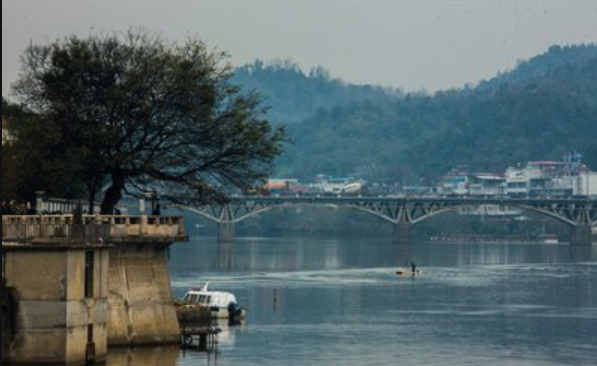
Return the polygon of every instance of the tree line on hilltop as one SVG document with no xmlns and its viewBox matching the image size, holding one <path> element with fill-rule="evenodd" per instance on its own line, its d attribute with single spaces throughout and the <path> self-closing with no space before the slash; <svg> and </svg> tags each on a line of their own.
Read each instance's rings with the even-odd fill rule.
<svg viewBox="0 0 597 366">
<path fill-rule="evenodd" d="M 286 123 L 288 136 L 292 142 L 277 162 L 277 175 L 309 180 L 320 173 L 338 176 L 353 175 L 369 180 L 388 180 L 411 184 L 435 179 L 454 167 L 465 165 L 477 170 L 499 172 L 511 165 L 532 160 L 559 159 L 572 149 L 581 152 L 588 167 L 597 168 L 597 44 L 564 47 L 553 46 L 543 54 L 518 64 L 516 68 L 473 86 L 430 93 L 411 93 L 372 86 L 351 85 L 330 77 L 328 72 L 320 70 L 306 74 L 289 61 L 266 65 L 261 62 L 239 68 L 236 77 L 246 89 L 256 88 L 263 94 L 273 123 Z"/>
</svg>

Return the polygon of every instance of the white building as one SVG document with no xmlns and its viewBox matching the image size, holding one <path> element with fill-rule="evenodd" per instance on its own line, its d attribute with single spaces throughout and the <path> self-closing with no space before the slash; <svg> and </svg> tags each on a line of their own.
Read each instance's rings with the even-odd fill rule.
<svg viewBox="0 0 597 366">
<path fill-rule="evenodd" d="M 561 161 L 532 161 L 523 166 L 511 167 L 506 170 L 505 174 L 487 173 L 470 173 L 466 167 L 461 167 L 454 169 L 442 177 L 441 183 L 437 186 L 437 192 L 441 194 L 455 195 L 489 196 L 502 195 L 532 197 L 553 197 L 586 196 L 597 196 L 597 172 L 590 171 L 587 166 L 580 162 L 581 154 L 575 153 L 567 156 Z"/>
<path fill-rule="evenodd" d="M 503 195 L 506 191 L 506 180 L 502 174 L 492 173 L 469 173 L 466 168 L 461 167 L 453 170 L 443 176 L 440 184 L 437 188 L 438 193 L 452 195 L 467 195 L 480 196 Z"/>
<path fill-rule="evenodd" d="M 509 168 L 506 172 L 506 194 L 510 195 L 529 196 L 557 196 L 586 195 L 587 190 L 594 190 L 597 188 L 592 188 L 597 180 L 594 172 L 590 172 L 586 166 L 581 164 L 579 160 L 570 159 L 563 161 L 536 161 L 527 163 L 524 167 Z"/>
<path fill-rule="evenodd" d="M 461 195 L 469 195 L 469 187 L 471 180 L 471 175 L 468 170 L 468 167 L 457 167 L 443 176 L 441 180 L 440 186 L 438 188 L 438 193 L 452 195 L 450 194 Z"/>
<path fill-rule="evenodd" d="M 309 190 L 313 192 L 320 192 L 326 194 L 341 194 L 347 192 L 347 189 L 350 189 L 354 186 L 359 186 L 359 192 L 364 183 L 351 177 L 345 177 L 337 178 L 322 176 L 321 175 L 317 177 L 316 182 L 309 185 Z"/>
<path fill-rule="evenodd" d="M 506 193 L 506 180 L 502 175 L 493 173 L 474 173 L 469 178 L 470 182 L 468 188 L 469 194 L 472 195 L 491 196 L 498 195 L 502 195 Z"/>
<path fill-rule="evenodd" d="M 597 172 L 590 171 L 586 170 L 580 173 L 579 176 L 578 191 L 574 194 L 594 196 L 597 196 Z"/>
</svg>

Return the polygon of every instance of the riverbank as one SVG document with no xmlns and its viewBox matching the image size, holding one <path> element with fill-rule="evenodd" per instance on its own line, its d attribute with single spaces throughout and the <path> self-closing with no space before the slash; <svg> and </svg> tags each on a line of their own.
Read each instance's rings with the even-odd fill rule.
<svg viewBox="0 0 597 366">
<path fill-rule="evenodd" d="M 519 235 L 507 235 L 485 234 L 449 234 L 447 235 L 443 235 L 431 236 L 427 238 L 426 242 L 437 242 L 460 243 L 533 243 L 556 244 L 560 242 L 559 238 L 555 235 L 543 235 L 523 237 Z"/>
</svg>

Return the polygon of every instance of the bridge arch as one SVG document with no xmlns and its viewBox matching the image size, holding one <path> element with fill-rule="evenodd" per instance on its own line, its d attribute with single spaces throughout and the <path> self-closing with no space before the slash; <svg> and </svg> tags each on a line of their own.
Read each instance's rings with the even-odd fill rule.
<svg viewBox="0 0 597 366">
<path fill-rule="evenodd" d="M 220 228 L 220 234 L 234 241 L 234 224 L 268 211 L 299 206 L 317 206 L 352 209 L 372 215 L 392 224 L 396 227 L 401 227 L 403 231 L 410 231 L 411 226 L 443 213 L 465 206 L 495 205 L 513 207 L 541 214 L 562 222 L 570 226 L 576 239 L 570 240 L 591 244 L 591 227 L 597 225 L 597 200 L 579 199 L 528 199 L 506 198 L 449 198 L 439 197 L 423 198 L 369 197 L 235 197 L 228 203 L 223 205 L 177 206 L 193 212 L 206 219 L 217 223 Z M 397 236 L 407 236 L 401 234 Z"/>
</svg>

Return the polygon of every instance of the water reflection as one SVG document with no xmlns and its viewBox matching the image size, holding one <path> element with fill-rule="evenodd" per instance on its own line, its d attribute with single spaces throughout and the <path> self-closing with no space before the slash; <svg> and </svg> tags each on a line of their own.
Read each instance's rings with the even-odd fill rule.
<svg viewBox="0 0 597 366">
<path fill-rule="evenodd" d="M 597 246 L 593 245 L 594 246 L 568 246 L 570 254 L 570 261 L 575 262 L 588 262 L 596 260 L 597 256 Z"/>
<path fill-rule="evenodd" d="M 385 240 L 319 240 L 295 238 L 255 238 L 239 239 L 236 243 L 218 242 L 214 239 L 197 237 L 192 239 L 189 243 L 175 244 L 171 251 L 171 270 L 184 272 L 200 269 L 202 273 L 223 272 L 288 271 L 303 270 L 322 270 L 352 267 L 360 268 L 402 266 L 407 265 L 411 258 L 420 266 L 438 266 L 457 267 L 475 265 L 487 265 L 529 263 L 588 262 L 597 260 L 597 246 L 575 246 L 563 244 L 477 243 L 437 243 L 415 242 L 408 248 L 403 245 L 397 245 Z"/>
<path fill-rule="evenodd" d="M 218 242 L 217 245 L 217 251 L 218 265 L 217 270 L 227 272 L 235 270 L 235 259 L 234 250 L 235 244 L 232 242 Z"/>
<path fill-rule="evenodd" d="M 125 348 L 110 348 L 106 362 L 106 366 L 165 366 L 176 365 L 180 355 L 180 347 L 176 345 L 172 346 L 166 346 L 153 348 L 149 347 L 133 348 L 135 349 Z"/>
<path fill-rule="evenodd" d="M 170 263 L 174 293 L 181 292 L 200 279 L 209 278 L 213 286 L 234 292 L 242 305 L 248 309 L 247 323 L 240 327 L 223 327 L 217 353 L 178 353 L 178 358 L 165 360 L 164 366 L 216 365 L 343 365 L 395 365 L 399 359 L 410 365 L 485 365 L 567 366 L 591 364 L 597 355 L 597 248 L 557 244 L 457 243 L 412 243 L 411 255 L 425 272 L 418 278 L 397 277 L 394 273 L 400 262 L 398 248 L 388 241 L 374 239 L 355 241 L 295 239 L 291 238 L 267 239 L 251 238 L 232 243 L 218 243 L 214 240 L 202 239 L 173 247 Z"/>
</svg>

